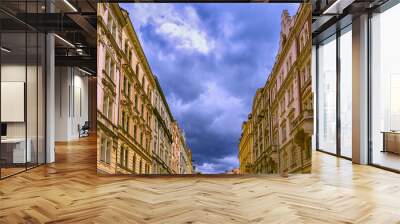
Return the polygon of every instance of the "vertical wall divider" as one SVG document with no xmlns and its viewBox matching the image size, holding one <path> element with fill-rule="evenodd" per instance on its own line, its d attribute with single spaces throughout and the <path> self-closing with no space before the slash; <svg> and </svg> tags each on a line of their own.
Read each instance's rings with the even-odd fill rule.
<svg viewBox="0 0 400 224">
<path fill-rule="evenodd" d="M 2 108 L 1 105 L 1 92 L 2 72 L 2 53 L 0 50 L 0 126 L 2 123 L 1 116 L 1 112 Z M 1 161 L 2 155 L 2 144 L 0 144 L 0 181 L 2 178 L 2 159 Z M 0 23 L 0 48 L 2 45 L 2 23 Z"/>
<path fill-rule="evenodd" d="M 315 76 L 316 86 L 315 90 L 316 88 L 315 98 L 316 96 L 315 105 L 316 103 L 315 108 L 316 109 L 315 116 L 315 120 L 316 124 L 315 128 L 316 128 L 315 132 L 316 136 L 315 140 L 316 142 L 316 150 L 319 150 L 319 123 L 318 119 L 319 113 L 319 93 L 318 95 L 319 87 L 319 66 L 318 62 L 319 58 L 319 44 L 316 44 L 315 52 L 316 58 L 315 57 L 316 65 Z"/>
<path fill-rule="evenodd" d="M 27 125 L 28 124 L 27 119 L 27 93 L 28 67 L 28 42 L 28 27 L 26 22 L 25 25 L 25 79 L 24 98 L 24 113 L 25 133 L 25 170 L 27 170 L 27 158 L 28 160 L 27 151 L 28 147 L 27 134 L 28 130 Z M 25 21 L 27 21 L 27 2 L 29 1 L 25 0 Z"/>
<path fill-rule="evenodd" d="M 71 79 L 72 85 L 71 90 L 71 94 L 70 98 L 71 96 L 72 105 L 69 106 L 72 106 L 72 119 L 76 118 L 75 117 L 75 74 L 74 67 L 70 67 L 71 69 Z"/>
<path fill-rule="evenodd" d="M 42 67 L 42 82 L 44 82 L 44 99 L 43 104 L 44 102 L 44 108 L 42 107 L 44 114 L 44 124 L 44 134 L 43 138 L 44 144 L 44 164 L 47 163 L 47 147 L 48 143 L 47 134 L 47 124 L 48 126 L 47 119 L 47 69 L 48 71 L 47 64 L 47 51 L 48 35 L 49 35 L 47 31 L 45 31 L 44 34 L 44 56 L 42 57 L 42 61 L 44 57 L 44 70 Z M 48 0 L 44 0 L 45 8 L 45 13 L 48 13 Z"/>
<path fill-rule="evenodd" d="M 48 35 L 49 35 L 46 31 L 44 34 L 44 56 L 41 58 L 44 58 L 44 70 L 44 75 L 43 73 L 42 76 L 43 80 L 41 81 L 44 82 L 44 128 L 44 137 L 43 135 L 44 143 L 44 163 L 47 163 L 47 147 L 48 143 L 47 134 L 47 124 L 48 126 L 47 117 L 47 91 L 48 93 L 47 86 L 47 61 L 47 51 Z M 45 11 L 47 14 L 47 0 L 46 1 L 45 6 Z"/>
<path fill-rule="evenodd" d="M 341 91 L 340 87 L 341 79 L 341 75 L 340 54 L 340 41 L 341 31 L 338 26 L 337 28 L 336 35 L 336 152 L 337 156 L 341 157 L 341 113 L 340 115 L 341 110 L 340 106 L 341 100 Z"/>
<path fill-rule="evenodd" d="M 39 164 L 39 33 L 40 32 L 36 31 L 36 75 L 36 166 L 40 165 Z M 39 9 L 38 5 L 39 3 L 37 0 L 36 5 L 36 13 L 39 13 Z"/>
<path fill-rule="evenodd" d="M 371 73 L 372 69 L 371 60 L 372 46 L 371 37 L 372 39 L 371 30 L 371 26 L 372 12 L 368 10 L 367 29 L 367 47 L 368 45 L 367 54 L 367 84 L 368 82 L 367 91 L 367 121 L 368 119 L 367 126 L 367 138 L 368 144 L 367 149 L 368 147 L 367 158 L 367 164 L 373 164 L 372 141 L 372 110 L 371 93 L 372 95 L 371 89 L 372 91 L 371 84 Z"/>
</svg>

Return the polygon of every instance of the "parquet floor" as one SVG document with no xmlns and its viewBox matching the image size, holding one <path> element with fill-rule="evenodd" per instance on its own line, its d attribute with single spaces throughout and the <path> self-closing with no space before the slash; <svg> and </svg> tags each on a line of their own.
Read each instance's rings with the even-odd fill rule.
<svg viewBox="0 0 400 224">
<path fill-rule="evenodd" d="M 173 177 L 156 178 L 115 176 L 96 176 L 96 160 L 95 137 L 67 144 L 57 144 L 56 164 L 43 166 L 4 180 L 0 181 L 0 223 L 165 223 L 308 223 L 400 223 L 400 175 L 372 167 L 353 165 L 348 161 L 317 152 L 313 153 L 313 174 L 305 175 L 295 175 L 285 178 L 277 176 L 243 177 L 189 177 L 185 178 Z"/>
</svg>

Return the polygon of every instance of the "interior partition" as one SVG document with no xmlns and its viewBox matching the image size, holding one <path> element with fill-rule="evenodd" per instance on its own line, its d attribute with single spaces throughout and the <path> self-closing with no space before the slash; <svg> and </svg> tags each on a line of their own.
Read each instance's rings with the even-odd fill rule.
<svg viewBox="0 0 400 224">
<path fill-rule="evenodd" d="M 336 134 L 337 130 L 336 119 L 336 96 L 337 98 L 336 85 L 337 70 L 336 61 L 336 35 L 334 35 L 319 44 L 318 51 L 318 56 L 317 60 L 318 66 L 318 85 L 317 89 L 318 99 L 318 125 L 317 129 L 318 133 L 318 149 L 324 151 L 334 154 L 336 154 Z"/>
<path fill-rule="evenodd" d="M 0 60 L 1 68 L 1 100 L 1 133 L 0 156 L 0 171 L 1 179 L 37 166 L 45 162 L 45 115 L 44 111 L 45 105 L 44 101 L 45 89 L 44 77 L 45 51 L 45 38 L 43 34 L 27 28 L 25 31 L 1 32 L 1 56 Z"/>
<path fill-rule="evenodd" d="M 46 9 L 42 7 L 45 2 L 44 0 L 30 1 L 22 1 L 18 0 L 10 1 L 6 0 L 0 2 L 0 16 L 1 20 L 0 27 L 0 111 L 1 134 L 0 155 L 0 179 L 4 178 L 37 166 L 46 162 L 46 145 L 45 141 L 46 131 L 45 111 L 46 105 L 45 101 L 46 89 L 46 38 L 44 33 L 26 24 L 21 18 L 29 13 L 43 13 Z"/>
<path fill-rule="evenodd" d="M 373 15 L 371 19 L 371 85 L 370 101 L 371 105 L 370 119 L 371 123 L 370 127 L 372 144 L 371 155 L 371 162 L 376 165 L 400 171 L 400 72 L 400 67 L 399 58 L 400 46 L 399 44 L 400 34 L 396 28 L 400 19 L 400 3 L 385 11 Z"/>
</svg>

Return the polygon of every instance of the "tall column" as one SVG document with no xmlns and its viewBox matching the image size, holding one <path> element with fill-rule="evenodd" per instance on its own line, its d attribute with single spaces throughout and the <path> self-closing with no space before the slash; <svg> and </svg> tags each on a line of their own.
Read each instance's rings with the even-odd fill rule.
<svg viewBox="0 0 400 224">
<path fill-rule="evenodd" d="M 55 161 L 55 150 L 54 146 L 55 126 L 55 57 L 54 50 L 55 46 L 54 41 L 54 34 L 47 34 L 46 39 L 46 64 L 47 62 L 46 69 L 46 163 L 51 163 Z"/>
<path fill-rule="evenodd" d="M 50 33 L 46 35 L 46 95 L 46 163 L 51 163 L 55 161 L 55 147 L 54 143 L 55 129 L 55 47 L 54 34 Z M 54 7 L 50 1 L 46 1 L 46 12 L 54 12 Z"/>
<path fill-rule="evenodd" d="M 317 133 L 316 118 L 317 115 L 316 110 L 317 112 L 316 103 L 316 97 L 317 93 L 316 82 L 317 66 L 315 66 L 317 62 L 316 59 L 317 49 L 315 45 L 312 46 L 311 65 L 312 82 L 313 102 L 313 109 L 314 113 L 313 120 L 313 125 L 312 144 L 312 150 L 316 150 L 316 131 Z"/>
<path fill-rule="evenodd" d="M 352 104 L 352 162 L 359 164 L 368 164 L 368 15 L 365 14 L 353 19 L 352 30 L 352 74 L 353 72 L 352 81 L 352 94 L 353 95 Z"/>
</svg>

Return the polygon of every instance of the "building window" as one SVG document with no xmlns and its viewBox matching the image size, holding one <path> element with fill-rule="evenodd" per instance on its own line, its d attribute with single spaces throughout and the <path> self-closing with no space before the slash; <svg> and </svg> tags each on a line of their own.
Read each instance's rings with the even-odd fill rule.
<svg viewBox="0 0 400 224">
<path fill-rule="evenodd" d="M 106 138 L 102 137 L 104 138 L 101 138 L 101 146 L 100 161 L 104 162 L 108 164 L 110 163 L 111 151 L 111 141 Z"/>
<path fill-rule="evenodd" d="M 128 81 L 128 87 L 127 94 L 130 99 L 131 93 L 131 87 L 132 85 L 130 81 Z"/>
<path fill-rule="evenodd" d="M 109 105 L 109 97 L 105 95 L 103 99 L 103 114 L 107 117 L 108 117 Z"/>
<path fill-rule="evenodd" d="M 286 63 L 286 67 L 287 71 L 286 74 L 287 76 L 290 70 L 290 65 L 288 60 Z"/>
<path fill-rule="evenodd" d="M 136 75 L 139 76 L 140 69 L 139 62 L 136 64 Z"/>
<path fill-rule="evenodd" d="M 119 163 L 122 167 L 124 156 L 124 150 L 122 145 L 120 149 Z"/>
<path fill-rule="evenodd" d="M 104 116 L 110 120 L 112 120 L 112 106 L 113 102 L 110 98 L 110 97 L 105 95 L 103 101 L 103 112 Z"/>
<path fill-rule="evenodd" d="M 125 124 L 126 129 L 125 129 L 128 133 L 129 131 L 129 127 L 130 119 L 128 115 L 126 118 L 126 126 Z"/>
<path fill-rule="evenodd" d="M 107 52 L 106 56 L 105 65 L 105 71 L 108 76 L 110 73 L 111 59 L 109 54 Z"/>
<path fill-rule="evenodd" d="M 287 136 L 286 129 L 286 121 L 284 121 L 282 125 L 282 142 L 285 142 L 287 137 L 286 134 Z"/>
<path fill-rule="evenodd" d="M 121 122 L 123 130 L 127 131 L 128 133 L 129 131 L 129 122 L 130 118 L 129 117 L 125 111 L 122 111 L 122 115 Z"/>
<path fill-rule="evenodd" d="M 280 103 L 281 111 L 281 113 L 284 113 L 285 109 L 285 98 L 284 95 Z"/>
<path fill-rule="evenodd" d="M 113 36 L 115 41 L 117 42 L 117 25 L 114 23 L 112 26 L 112 36 Z"/>
<path fill-rule="evenodd" d="M 110 63 L 111 67 L 110 68 L 109 75 L 112 81 L 113 79 L 114 81 L 115 64 L 115 63 L 112 59 L 111 61 L 111 65 Z"/>
<path fill-rule="evenodd" d="M 283 171 L 287 171 L 288 169 L 288 156 L 286 150 L 283 154 L 283 159 L 282 163 L 283 162 L 282 164 L 283 166 L 282 165 Z"/>
<path fill-rule="evenodd" d="M 105 71 L 109 78 L 113 81 L 114 79 L 114 75 L 115 63 L 112 59 L 110 55 L 107 52 L 106 56 L 105 69 Z"/>
<path fill-rule="evenodd" d="M 126 114 L 125 116 L 125 111 L 122 111 L 122 113 L 121 124 L 124 130 L 125 130 L 125 120 Z"/>
<path fill-rule="evenodd" d="M 122 167 L 127 168 L 128 166 L 128 150 L 126 146 L 121 146 L 120 153 L 120 164 Z"/>
<path fill-rule="evenodd" d="M 301 35 L 300 40 L 300 47 L 303 48 L 304 46 L 303 35 Z"/>
<path fill-rule="evenodd" d="M 123 77 L 123 91 L 126 95 L 127 87 L 127 79 L 124 75 Z"/>
<path fill-rule="evenodd" d="M 136 155 L 133 155 L 132 160 L 132 168 L 133 172 L 136 172 Z"/>
<path fill-rule="evenodd" d="M 118 45 L 121 49 L 122 47 L 122 33 L 121 29 L 118 29 Z"/>
<path fill-rule="evenodd" d="M 319 149 L 325 151 L 336 154 L 336 117 L 336 99 L 337 95 L 336 90 L 336 74 L 337 76 L 336 67 L 336 35 L 333 35 L 332 37 L 321 43 L 318 48 L 318 87 L 317 91 L 318 97 L 318 125 L 317 129 L 318 133 L 318 143 Z"/>
<path fill-rule="evenodd" d="M 133 59 L 133 55 L 132 50 L 129 50 L 129 65 L 133 67 L 132 65 Z"/>
<path fill-rule="evenodd" d="M 138 97 L 136 93 L 135 95 L 134 103 L 135 105 L 135 109 L 139 108 L 138 107 Z"/>
<path fill-rule="evenodd" d="M 129 149 L 125 148 L 124 157 L 124 167 L 128 167 L 128 154 L 129 156 L 128 150 Z"/>
<path fill-rule="evenodd" d="M 113 112 L 113 102 L 110 98 L 109 100 L 108 115 L 107 116 L 109 120 L 112 120 L 113 116 L 112 118 Z"/>
<path fill-rule="evenodd" d="M 292 150 L 292 168 L 296 167 L 297 165 L 297 155 L 296 150 L 294 147 Z"/>
<path fill-rule="evenodd" d="M 110 32 L 111 34 L 112 32 L 113 24 L 113 20 L 112 15 L 109 9 L 108 14 L 108 20 L 107 27 Z"/>
</svg>

